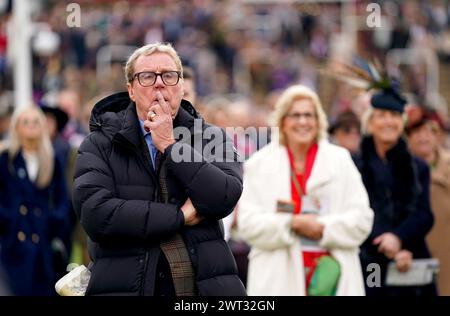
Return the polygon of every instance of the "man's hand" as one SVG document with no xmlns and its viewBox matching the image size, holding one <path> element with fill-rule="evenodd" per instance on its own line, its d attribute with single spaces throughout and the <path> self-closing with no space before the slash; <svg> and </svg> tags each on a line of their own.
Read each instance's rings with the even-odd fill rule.
<svg viewBox="0 0 450 316">
<path fill-rule="evenodd" d="M 388 259 L 394 259 L 395 255 L 401 250 L 402 243 L 400 239 L 395 234 L 391 233 L 383 233 L 383 234 L 375 238 L 373 242 L 374 245 L 378 245 L 378 250 L 379 252 L 384 254 Z"/>
<path fill-rule="evenodd" d="M 397 269 L 401 272 L 408 272 L 412 265 L 413 256 L 411 252 L 407 250 L 400 250 L 395 256 L 394 261 L 395 259 Z"/>
<path fill-rule="evenodd" d="M 165 150 L 171 144 L 175 143 L 173 132 L 173 122 L 169 105 L 165 101 L 162 94 L 158 91 L 156 94 L 158 101 L 151 105 L 147 114 L 147 118 L 144 122 L 144 128 L 151 132 L 152 141 L 156 148 L 163 154 Z"/>
<path fill-rule="evenodd" d="M 198 224 L 203 218 L 197 212 L 192 203 L 189 197 L 181 208 L 182 211 L 184 215 L 185 221 L 185 225 L 192 226 Z"/>
<path fill-rule="evenodd" d="M 293 216 L 291 222 L 291 227 L 297 235 L 305 237 L 314 240 L 318 240 L 322 238 L 324 226 L 323 224 L 317 221 L 318 216 L 311 214 L 297 214 Z"/>
</svg>

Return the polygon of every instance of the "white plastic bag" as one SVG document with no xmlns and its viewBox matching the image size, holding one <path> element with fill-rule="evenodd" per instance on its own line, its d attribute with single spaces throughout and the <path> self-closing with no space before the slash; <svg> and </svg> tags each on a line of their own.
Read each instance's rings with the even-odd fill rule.
<svg viewBox="0 0 450 316">
<path fill-rule="evenodd" d="M 89 282 L 90 276 L 90 272 L 84 265 L 80 265 L 75 268 L 68 273 L 59 280 L 57 282 L 55 285 L 55 289 L 57 293 L 61 296 L 84 296 Z"/>
</svg>

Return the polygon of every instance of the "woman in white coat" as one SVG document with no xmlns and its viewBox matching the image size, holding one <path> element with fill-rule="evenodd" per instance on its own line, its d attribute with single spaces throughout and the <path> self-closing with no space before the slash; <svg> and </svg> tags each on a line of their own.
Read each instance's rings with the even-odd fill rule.
<svg viewBox="0 0 450 316">
<path fill-rule="evenodd" d="M 306 87 L 298 85 L 289 88 L 279 97 L 273 117 L 275 125 L 279 127 L 278 136 L 274 137 L 272 142 L 251 157 L 244 166 L 244 188 L 239 206 L 237 224 L 237 234 L 253 247 L 249 255 L 249 265 L 247 289 L 249 295 L 267 296 L 278 295 L 308 295 L 307 290 L 315 265 L 320 257 L 330 254 L 340 265 L 340 274 L 334 294 L 339 296 L 348 295 L 364 295 L 364 284 L 359 257 L 359 247 L 366 238 L 371 230 L 373 222 L 373 213 L 369 205 L 368 197 L 359 173 L 346 149 L 330 144 L 327 140 L 327 120 L 319 99 L 315 92 Z"/>
</svg>

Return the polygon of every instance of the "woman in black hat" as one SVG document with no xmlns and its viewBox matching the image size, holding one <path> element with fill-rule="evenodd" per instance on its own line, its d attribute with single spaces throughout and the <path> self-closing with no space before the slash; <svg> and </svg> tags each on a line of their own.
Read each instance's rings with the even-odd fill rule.
<svg viewBox="0 0 450 316">
<path fill-rule="evenodd" d="M 364 184 L 368 192 L 371 206 L 375 213 L 374 225 L 371 234 L 362 246 L 360 256 L 366 280 L 366 292 L 368 296 L 427 295 L 435 295 L 435 288 L 433 284 L 417 286 L 390 286 L 386 284 L 386 277 L 389 263 L 393 262 L 397 270 L 401 272 L 409 271 L 414 259 L 431 257 L 424 238 L 433 225 L 433 218 L 430 207 L 429 196 L 429 183 L 430 173 L 427 164 L 423 161 L 411 155 L 402 136 L 404 126 L 403 111 L 406 101 L 394 90 L 390 88 L 374 94 L 371 99 L 371 106 L 363 118 L 363 125 L 366 135 L 362 140 L 360 156 L 355 157 L 355 162 L 362 176 Z"/>
<path fill-rule="evenodd" d="M 75 234 L 75 227 L 78 227 L 76 217 L 72 207 L 71 198 L 71 192 L 73 180 L 74 165 L 77 152 L 77 148 L 72 147 L 69 142 L 61 135 L 69 119 L 65 111 L 61 109 L 56 105 L 52 106 L 42 103 L 41 104 L 41 109 L 44 113 L 46 117 L 47 126 L 55 154 L 62 166 L 66 181 L 67 191 L 67 195 L 69 199 L 71 211 L 70 212 L 70 219 L 68 228 L 64 236 L 61 236 L 59 247 L 55 251 L 54 255 L 55 263 L 55 268 L 58 278 L 62 277 L 67 271 L 67 266 L 72 259 L 72 245 L 74 237 L 75 236 L 82 241 L 84 245 L 85 239 L 83 234 L 77 230 Z"/>
<path fill-rule="evenodd" d="M 55 106 L 49 106 L 41 103 L 41 109 L 44 113 L 47 119 L 47 125 L 52 143 L 55 150 L 55 153 L 58 157 L 60 161 L 62 166 L 66 166 L 67 158 L 68 153 L 70 149 L 69 143 L 62 138 L 60 134 L 64 128 L 68 121 L 68 115 L 64 111 L 59 108 Z"/>
</svg>

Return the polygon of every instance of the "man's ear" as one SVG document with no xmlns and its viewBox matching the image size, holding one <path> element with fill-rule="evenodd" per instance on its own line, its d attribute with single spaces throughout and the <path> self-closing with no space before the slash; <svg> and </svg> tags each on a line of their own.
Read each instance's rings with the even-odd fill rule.
<svg viewBox="0 0 450 316">
<path fill-rule="evenodd" d="M 134 94 L 133 92 L 133 88 L 131 84 L 129 83 L 127 83 L 127 88 L 129 95 L 130 99 L 134 102 L 135 102 Z"/>
</svg>

